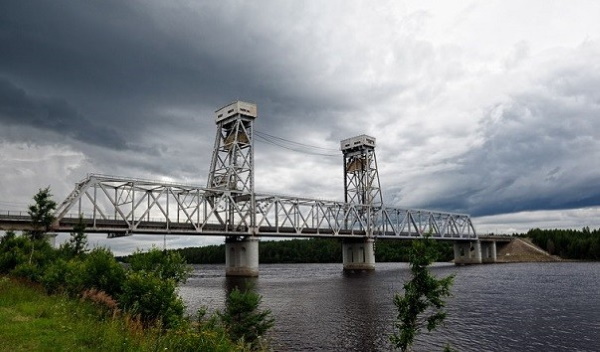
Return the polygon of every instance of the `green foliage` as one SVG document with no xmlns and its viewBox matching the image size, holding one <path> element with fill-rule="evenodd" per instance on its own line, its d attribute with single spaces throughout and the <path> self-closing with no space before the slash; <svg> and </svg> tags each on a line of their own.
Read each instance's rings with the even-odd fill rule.
<svg viewBox="0 0 600 352">
<path fill-rule="evenodd" d="M 22 236 L 18 236 L 12 231 L 8 231 L 0 240 L 0 272 L 5 274 L 10 272 L 19 264 L 27 262 L 28 258 L 28 255 L 31 251 L 32 242 Z"/>
<path fill-rule="evenodd" d="M 428 267 L 436 260 L 438 255 L 434 241 L 427 237 L 421 240 L 414 240 L 409 255 L 409 259 L 412 276 L 411 280 L 404 284 L 404 295 L 398 293 L 394 295 L 394 303 L 398 311 L 397 317 L 394 326 L 398 331 L 389 337 L 394 347 L 406 352 L 413 343 L 415 338 L 422 328 L 432 331 L 442 323 L 446 316 L 444 299 L 450 295 L 450 288 L 454 279 L 453 275 L 439 279 L 432 275 Z"/>
<path fill-rule="evenodd" d="M 177 286 L 176 281 L 171 278 L 166 279 L 158 276 L 151 272 L 141 271 L 129 271 L 123 284 L 123 292 L 117 297 L 124 310 L 135 316 L 139 316 L 144 325 L 148 326 L 153 323 L 159 321 L 167 328 L 171 328 L 176 326 L 181 322 L 184 310 L 184 306 L 183 302 L 176 292 Z"/>
<path fill-rule="evenodd" d="M 102 248 L 96 248 L 88 254 L 84 256 L 79 256 L 68 259 L 62 258 L 58 258 L 45 268 L 43 275 L 39 281 L 49 293 L 64 292 L 74 296 L 81 294 L 85 289 L 95 289 L 103 291 L 114 297 L 122 291 L 122 283 L 125 279 L 125 268 L 119 263 L 116 260 L 108 249 Z"/>
<path fill-rule="evenodd" d="M 0 273 L 8 273 L 35 281 L 39 280 L 46 266 L 54 260 L 56 256 L 55 252 L 48 242 L 44 240 L 32 240 L 24 236 L 18 236 L 13 232 L 8 232 L 0 241 Z"/>
<path fill-rule="evenodd" d="M 22 283 L 0 276 L 0 347 L 0 351 L 179 351 L 235 352 L 244 350 L 242 346 L 231 341 L 223 329 L 198 329 L 195 323 L 184 321 L 178 329 L 165 330 L 160 326 L 149 326 L 143 330 L 137 320 L 128 315 L 101 316 L 97 314 L 97 307 L 89 302 L 78 299 L 69 299 L 64 295 L 47 296 L 34 285 Z"/>
<path fill-rule="evenodd" d="M 225 311 L 219 314 L 220 319 L 227 330 L 232 340 L 236 341 L 240 340 L 255 347 L 260 343 L 260 338 L 275 324 L 270 310 L 258 310 L 262 299 L 260 295 L 253 291 L 251 287 L 241 292 L 237 287 L 230 292 L 227 298 Z"/>
<path fill-rule="evenodd" d="M 45 189 L 40 189 L 38 193 L 33 197 L 34 201 L 34 204 L 28 207 L 28 213 L 31 218 L 33 230 L 28 233 L 32 240 L 37 240 L 42 239 L 44 234 L 49 230 L 51 225 L 54 220 L 53 212 L 56 207 L 56 203 L 51 199 L 52 195 L 50 192 L 50 187 L 46 187 Z"/>
<path fill-rule="evenodd" d="M 172 279 L 177 283 L 185 283 L 191 270 L 183 257 L 180 253 L 172 251 L 164 251 L 154 247 L 147 252 L 143 252 L 138 250 L 127 259 L 131 270 L 136 271 L 143 271 L 154 274 L 159 278 Z"/>
<path fill-rule="evenodd" d="M 125 279 L 125 268 L 115 259 L 110 250 L 100 247 L 94 249 L 87 255 L 83 261 L 81 276 L 81 280 L 84 288 L 95 288 L 104 291 L 112 296 L 118 295 L 122 290 L 122 284 Z"/>
<path fill-rule="evenodd" d="M 79 256 L 87 252 L 87 236 L 85 233 L 85 229 L 86 227 L 83 221 L 83 217 L 84 216 L 80 215 L 78 223 L 74 227 L 74 232 L 71 233 L 71 237 L 68 242 L 62 245 L 60 249 L 68 257 L 72 257 Z"/>
<path fill-rule="evenodd" d="M 260 243 L 259 250 L 260 263 L 334 263 L 342 261 L 341 241 L 334 239 L 324 239 L 316 238 L 314 239 L 298 239 L 282 241 L 265 241 Z"/>
<path fill-rule="evenodd" d="M 592 260 L 596 261 L 600 260 L 600 229 L 590 230 L 588 226 L 581 229 L 583 230 L 563 229 L 557 229 L 543 230 L 538 228 L 528 231 L 526 236 L 530 238 L 533 243 L 547 251 L 551 254 L 557 255 L 565 259 L 588 260 Z"/>
<path fill-rule="evenodd" d="M 125 310 L 135 315 L 139 315 L 141 320 L 147 325 L 159 319 L 165 327 L 172 327 L 181 323 L 184 309 L 183 303 L 177 294 L 176 288 L 179 283 L 185 282 L 191 269 L 179 253 L 163 251 L 153 247 L 150 251 L 146 252 L 137 251 L 128 258 L 130 269 L 123 284 L 123 292 L 118 298 Z"/>
</svg>

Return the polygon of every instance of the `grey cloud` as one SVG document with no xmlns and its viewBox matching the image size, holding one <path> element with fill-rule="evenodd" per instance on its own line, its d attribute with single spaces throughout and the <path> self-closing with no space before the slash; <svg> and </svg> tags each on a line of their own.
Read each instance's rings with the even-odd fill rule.
<svg viewBox="0 0 600 352">
<path fill-rule="evenodd" d="M 0 14 L 0 32 L 3 37 L 3 54 L 0 58 L 0 72 L 29 91 L 53 92 L 45 95 L 57 96 L 85 107 L 89 118 L 102 125 L 117 126 L 130 138 L 138 138 L 139 126 L 161 123 L 161 116 L 153 111 L 157 106 L 183 106 L 209 112 L 233 99 L 243 99 L 260 103 L 262 128 L 280 132 L 297 121 L 327 123 L 325 109 L 340 109 L 339 95 L 332 93 L 332 86 L 317 85 L 306 79 L 315 73 L 302 59 L 311 51 L 304 47 L 299 48 L 297 38 L 289 38 L 277 33 L 262 32 L 255 24 L 267 21 L 268 11 L 257 5 L 229 6 L 201 4 L 191 9 L 182 4 L 170 6 L 148 3 L 101 1 L 78 2 L 56 1 L 5 3 Z"/>
<path fill-rule="evenodd" d="M 509 102 L 496 106 L 482 122 L 480 131 L 484 141 L 482 145 L 449 162 L 455 165 L 454 170 L 438 172 L 427 177 L 428 182 L 443 183 L 443 194 L 423 202 L 422 206 L 469 212 L 477 216 L 542 209 L 564 209 L 597 205 L 600 201 L 600 171 L 596 164 L 600 157 L 600 104 L 587 104 L 597 93 L 595 87 L 600 86 L 600 72 L 583 71 L 589 74 L 570 75 L 568 80 L 562 79 L 562 72 L 547 78 L 543 85 L 548 89 L 513 96 Z M 579 100 L 570 98 L 573 94 L 580 96 Z M 577 87 L 577 92 L 573 93 L 573 87 Z"/>
<path fill-rule="evenodd" d="M 64 100 L 55 98 L 35 97 L 28 94 L 5 79 L 0 78 L 0 121 L 8 125 L 25 125 L 40 129 L 50 130 L 63 136 L 67 136 L 90 144 L 123 150 L 126 146 L 125 140 L 114 130 L 93 124 L 68 103 Z"/>
</svg>

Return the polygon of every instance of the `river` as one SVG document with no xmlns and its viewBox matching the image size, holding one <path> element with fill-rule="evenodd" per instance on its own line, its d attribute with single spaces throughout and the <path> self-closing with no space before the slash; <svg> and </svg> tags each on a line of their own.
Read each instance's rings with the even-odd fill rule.
<svg viewBox="0 0 600 352">
<path fill-rule="evenodd" d="M 424 332 L 415 343 L 414 351 L 442 351 L 447 342 L 458 351 L 600 351 L 600 263 L 561 262 L 557 263 L 522 263 L 487 265 L 459 266 L 437 262 L 431 269 L 438 276 L 457 274 L 447 306 L 448 316 L 443 327 L 431 333 Z M 260 266 L 260 277 L 252 280 L 256 290 L 263 298 L 262 308 L 271 309 L 276 325 L 269 333 L 272 347 L 277 351 L 391 351 L 388 336 L 392 333 L 395 310 L 392 300 L 394 292 L 401 291 L 403 282 L 411 276 L 406 263 L 377 263 L 375 272 L 349 275 L 342 273 L 341 264 L 277 264 Z M 207 306 L 211 309 L 223 309 L 226 291 L 237 285 L 244 285 L 243 281 L 225 277 L 223 265 L 196 266 L 188 282 L 179 289 L 190 313 L 195 312 L 199 306 Z"/>
</svg>

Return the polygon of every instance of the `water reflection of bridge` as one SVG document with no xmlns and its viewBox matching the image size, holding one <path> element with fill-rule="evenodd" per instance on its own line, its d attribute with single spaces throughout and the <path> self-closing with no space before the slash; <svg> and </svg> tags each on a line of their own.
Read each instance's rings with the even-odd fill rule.
<svg viewBox="0 0 600 352">
<path fill-rule="evenodd" d="M 373 247 L 373 239 L 416 239 L 428 234 L 434 239 L 455 241 L 455 253 L 459 262 L 481 262 L 481 245 L 469 215 L 389 207 L 383 205 L 375 154 L 375 138 L 363 135 L 341 141 L 341 149 L 344 159 L 344 176 L 345 202 L 254 193 L 254 131 L 253 122 L 257 115 L 255 105 L 242 102 L 235 102 L 216 111 L 217 132 L 207 187 L 103 175 L 91 174 L 77 184 L 71 193 L 56 209 L 52 232 L 71 232 L 80 220 L 86 225 L 86 232 L 107 233 L 111 236 L 142 234 L 171 234 L 225 236 L 227 275 L 253 276 L 258 274 L 258 237 L 330 237 L 343 239 L 344 268 L 348 270 L 372 270 L 375 262 Z M 22 230 L 31 229 L 31 222 L 27 214 L 0 214 L 0 228 Z M 484 253 L 495 254 L 495 246 Z"/>
</svg>

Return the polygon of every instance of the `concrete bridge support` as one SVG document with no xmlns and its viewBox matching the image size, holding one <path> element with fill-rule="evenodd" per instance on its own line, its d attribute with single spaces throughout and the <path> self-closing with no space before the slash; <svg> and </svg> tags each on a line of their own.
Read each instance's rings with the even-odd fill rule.
<svg viewBox="0 0 600 352">
<path fill-rule="evenodd" d="M 226 248 L 226 276 L 251 277 L 257 277 L 259 274 L 259 241 L 257 237 L 247 236 L 242 238 L 238 237 L 230 237 L 226 239 L 225 250 Z"/>
<path fill-rule="evenodd" d="M 343 271 L 368 271 L 375 270 L 374 240 L 370 238 L 367 239 L 360 239 L 356 240 L 350 239 L 344 239 L 342 244 L 343 256 Z"/>
<path fill-rule="evenodd" d="M 454 262 L 456 265 L 473 264 L 482 264 L 481 242 L 477 240 L 475 241 L 458 241 L 454 243 Z"/>
<path fill-rule="evenodd" d="M 497 259 L 497 250 L 496 241 L 486 241 L 480 240 L 482 254 L 481 252 L 482 259 L 482 263 L 496 263 Z"/>
</svg>

